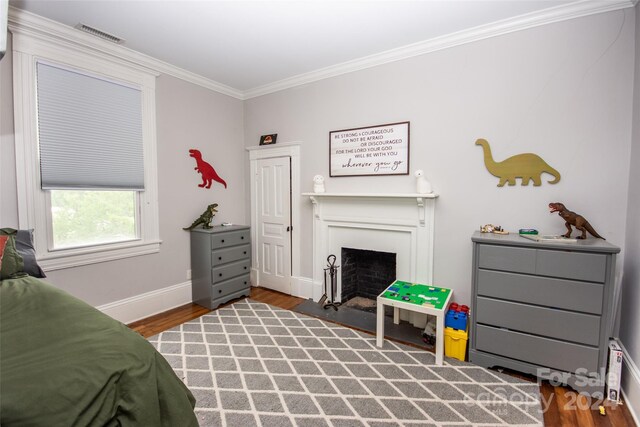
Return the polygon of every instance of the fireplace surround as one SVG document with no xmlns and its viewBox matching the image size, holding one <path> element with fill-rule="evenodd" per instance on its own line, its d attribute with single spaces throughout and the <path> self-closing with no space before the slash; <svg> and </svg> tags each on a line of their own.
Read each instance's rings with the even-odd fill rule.
<svg viewBox="0 0 640 427">
<path fill-rule="evenodd" d="M 425 283 L 433 283 L 433 273 L 434 217 L 436 194 L 392 194 L 332 193 L 305 193 L 313 204 L 313 243 L 314 299 L 318 300 L 322 294 L 323 278 L 327 256 L 333 254 L 340 259 L 342 247 L 390 253 L 396 253 L 396 277 L 401 280 Z M 339 299 L 342 291 L 342 279 L 338 274 L 337 293 Z"/>
</svg>

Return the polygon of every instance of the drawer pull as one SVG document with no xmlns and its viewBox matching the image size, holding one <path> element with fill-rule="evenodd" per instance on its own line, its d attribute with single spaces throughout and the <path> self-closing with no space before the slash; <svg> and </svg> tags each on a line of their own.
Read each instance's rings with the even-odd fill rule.
<svg viewBox="0 0 640 427">
<path fill-rule="evenodd" d="M 247 283 L 247 281 L 244 281 L 245 286 Z"/>
<path fill-rule="evenodd" d="M 217 291 L 220 293 L 222 293 L 222 290 L 220 289 Z"/>
<path fill-rule="evenodd" d="M 241 240 L 245 239 L 244 238 L 244 236 L 241 236 Z"/>
<path fill-rule="evenodd" d="M 218 257 L 219 260 L 222 260 L 222 257 Z"/>
<path fill-rule="evenodd" d="M 223 274 L 221 273 L 219 273 L 219 277 L 222 277 Z"/>
<path fill-rule="evenodd" d="M 244 251 L 243 254 L 246 255 L 247 253 L 248 252 Z"/>
<path fill-rule="evenodd" d="M 224 243 L 226 241 L 223 239 L 222 238 L 221 243 Z"/>
<path fill-rule="evenodd" d="M 246 270 L 247 268 L 245 265 L 244 269 Z"/>
</svg>

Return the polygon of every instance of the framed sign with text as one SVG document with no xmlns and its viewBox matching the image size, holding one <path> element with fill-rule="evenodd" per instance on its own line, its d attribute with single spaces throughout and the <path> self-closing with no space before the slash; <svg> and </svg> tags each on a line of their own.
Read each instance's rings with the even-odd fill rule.
<svg viewBox="0 0 640 427">
<path fill-rule="evenodd" d="M 409 150 L 410 122 L 403 122 L 366 127 L 333 131 L 329 133 L 330 145 L 330 177 L 350 176 L 409 175 Z"/>
</svg>

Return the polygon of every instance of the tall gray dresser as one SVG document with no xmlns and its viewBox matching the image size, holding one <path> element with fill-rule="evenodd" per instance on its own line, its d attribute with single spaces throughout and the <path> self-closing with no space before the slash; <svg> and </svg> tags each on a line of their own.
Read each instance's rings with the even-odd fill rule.
<svg viewBox="0 0 640 427">
<path fill-rule="evenodd" d="M 221 304 L 242 296 L 249 296 L 250 292 L 251 249 L 250 238 L 250 227 L 237 225 L 230 226 L 216 226 L 211 229 L 196 228 L 191 231 L 192 298 L 194 303 L 214 310 Z"/>
<path fill-rule="evenodd" d="M 484 367 L 499 366 L 535 375 L 541 378 L 564 382 L 579 391 L 604 396 L 604 375 L 606 367 L 609 333 L 613 319 L 613 294 L 616 258 L 619 248 L 601 239 L 590 238 L 576 242 L 535 242 L 515 234 L 501 235 L 476 232 L 473 236 L 473 257 L 471 327 L 469 358 L 471 362 Z"/>
</svg>

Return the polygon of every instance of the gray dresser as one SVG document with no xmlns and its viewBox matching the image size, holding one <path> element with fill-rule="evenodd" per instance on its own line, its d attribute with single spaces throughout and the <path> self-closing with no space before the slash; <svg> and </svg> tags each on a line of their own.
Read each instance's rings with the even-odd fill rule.
<svg viewBox="0 0 640 427">
<path fill-rule="evenodd" d="M 526 239 L 516 234 L 500 235 L 476 232 L 473 236 L 473 257 L 471 327 L 469 358 L 471 362 L 484 367 L 499 366 L 535 375 L 544 379 L 561 380 L 575 389 L 595 395 L 604 392 L 604 376 L 607 360 L 607 348 L 613 313 L 613 293 L 616 255 L 621 249 L 602 240 L 590 237 L 584 241 L 572 242 L 537 242 Z"/>
<path fill-rule="evenodd" d="M 194 303 L 214 310 L 221 304 L 242 296 L 249 296 L 250 292 L 251 249 L 250 240 L 250 230 L 248 226 L 233 225 L 231 226 L 217 226 L 208 230 L 197 228 L 191 231 L 192 298 Z"/>
</svg>

